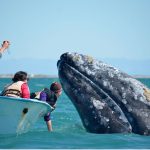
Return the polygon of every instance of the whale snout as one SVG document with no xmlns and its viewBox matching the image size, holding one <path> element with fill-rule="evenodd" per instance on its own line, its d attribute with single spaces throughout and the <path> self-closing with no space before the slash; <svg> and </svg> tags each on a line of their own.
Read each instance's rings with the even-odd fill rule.
<svg viewBox="0 0 150 150">
<path fill-rule="evenodd" d="M 74 105 L 78 112 L 84 126 L 87 131 L 95 133 L 130 133 L 132 132 L 137 134 L 146 135 L 150 135 L 150 103 L 147 99 L 147 94 L 145 97 L 145 89 L 149 89 L 145 85 L 123 72 L 114 67 L 103 62 L 92 58 L 92 57 L 76 53 L 65 53 L 61 55 L 60 59 L 57 63 L 59 77 L 63 88 L 65 92 L 68 96 Z"/>
</svg>

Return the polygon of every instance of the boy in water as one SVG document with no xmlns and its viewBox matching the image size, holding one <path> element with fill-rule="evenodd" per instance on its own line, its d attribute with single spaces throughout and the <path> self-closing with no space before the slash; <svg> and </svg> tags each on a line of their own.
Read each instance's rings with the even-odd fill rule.
<svg viewBox="0 0 150 150">
<path fill-rule="evenodd" d="M 57 82 L 55 82 L 50 85 L 50 89 L 46 88 L 45 88 L 41 91 L 40 92 L 32 93 L 31 94 L 30 98 L 34 99 L 34 98 L 39 100 L 47 102 L 54 110 L 56 107 L 56 103 L 58 99 L 62 92 L 62 86 Z M 44 116 L 44 119 L 47 125 L 48 130 L 51 131 L 52 131 L 52 124 L 50 116 L 50 113 L 48 113 L 48 114 Z"/>
</svg>

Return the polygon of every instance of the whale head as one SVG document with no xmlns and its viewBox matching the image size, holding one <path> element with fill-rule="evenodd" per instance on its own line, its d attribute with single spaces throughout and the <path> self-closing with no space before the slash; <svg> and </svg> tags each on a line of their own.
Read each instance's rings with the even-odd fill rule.
<svg viewBox="0 0 150 150">
<path fill-rule="evenodd" d="M 128 133 L 133 132 L 139 134 L 150 134 L 150 107 L 149 89 L 144 85 L 140 82 L 133 78 L 127 74 L 117 69 L 116 68 L 101 61 L 96 60 L 89 56 L 76 53 L 65 53 L 61 55 L 60 59 L 57 64 L 58 68 L 58 74 L 63 88 L 65 92 L 71 100 L 78 112 L 84 126 L 87 131 L 94 133 Z"/>
</svg>

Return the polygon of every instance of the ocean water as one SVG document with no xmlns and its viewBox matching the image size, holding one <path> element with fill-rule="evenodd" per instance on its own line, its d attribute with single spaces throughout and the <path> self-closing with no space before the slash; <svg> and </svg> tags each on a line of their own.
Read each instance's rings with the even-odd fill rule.
<svg viewBox="0 0 150 150">
<path fill-rule="evenodd" d="M 110 149 L 108 148 L 115 149 L 120 149 L 124 148 L 131 149 L 140 149 L 138 148 L 146 149 L 150 149 L 150 136 L 144 136 L 133 134 L 94 134 L 86 132 L 84 128 L 77 112 L 75 108 L 69 99 L 63 91 L 63 93 L 58 101 L 56 110 L 52 114 L 53 132 L 48 132 L 46 125 L 43 119 L 39 120 L 31 129 L 28 133 L 26 133 L 19 135 L 0 135 L 0 149 L 57 149 Z M 59 79 L 55 78 L 49 79 L 47 78 L 43 78 L 39 79 L 32 79 L 29 81 L 29 85 L 31 92 L 40 90 L 44 87 L 49 87 L 50 83 Z M 0 79 L 0 92 L 5 85 L 11 81 L 11 79 Z M 139 80 L 150 88 L 150 79 L 137 79 Z"/>
</svg>

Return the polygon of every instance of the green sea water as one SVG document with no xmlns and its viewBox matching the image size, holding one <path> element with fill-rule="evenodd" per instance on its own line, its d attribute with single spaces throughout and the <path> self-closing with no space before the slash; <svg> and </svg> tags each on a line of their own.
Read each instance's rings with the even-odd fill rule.
<svg viewBox="0 0 150 150">
<path fill-rule="evenodd" d="M 0 135 L 0 149 L 27 149 L 50 149 L 50 148 L 54 149 L 58 148 L 65 149 L 98 149 L 120 149 L 124 148 L 131 149 L 137 148 L 136 149 L 150 149 L 150 136 L 144 136 L 133 134 L 94 134 L 86 132 L 84 128 L 77 112 L 75 108 L 69 99 L 63 91 L 63 93 L 58 101 L 56 110 L 53 112 L 52 116 L 53 128 L 54 132 L 48 132 L 45 123 L 42 119 L 37 122 L 28 133 L 23 134 L 19 135 Z M 59 79 L 55 78 L 40 78 L 36 79 L 34 78 L 29 81 L 29 85 L 31 92 L 40 90 L 45 87 L 49 87 L 50 83 Z M 0 91 L 3 89 L 4 85 L 11 82 L 11 79 L 0 79 Z M 150 88 L 150 79 L 137 79 L 139 80 Z M 0 120 L 0 122 L 2 121 L 4 120 Z"/>
</svg>

